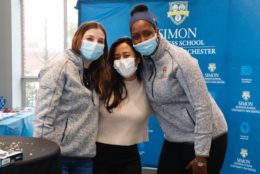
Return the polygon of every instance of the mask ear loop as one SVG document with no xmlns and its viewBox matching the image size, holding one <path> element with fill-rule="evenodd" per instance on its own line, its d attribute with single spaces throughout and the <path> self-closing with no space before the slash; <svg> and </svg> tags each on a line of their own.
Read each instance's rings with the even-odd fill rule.
<svg viewBox="0 0 260 174">
<path fill-rule="evenodd" d="M 151 57 L 147 57 L 147 59 L 151 61 L 150 69 L 151 73 L 148 79 L 148 81 L 151 81 L 151 78 L 152 80 L 152 95 L 154 98 L 154 83 L 157 72 L 155 64 L 152 58 Z M 153 77 L 153 80 L 152 78 Z"/>
</svg>

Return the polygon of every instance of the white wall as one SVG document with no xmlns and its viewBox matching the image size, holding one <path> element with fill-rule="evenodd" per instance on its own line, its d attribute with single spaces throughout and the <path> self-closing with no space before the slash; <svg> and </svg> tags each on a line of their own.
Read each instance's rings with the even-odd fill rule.
<svg viewBox="0 0 260 174">
<path fill-rule="evenodd" d="M 21 107 L 21 54 L 21 23 L 20 0 L 1 0 L 0 3 L 0 95 L 6 97 L 8 102 L 6 107 L 12 108 Z"/>
</svg>

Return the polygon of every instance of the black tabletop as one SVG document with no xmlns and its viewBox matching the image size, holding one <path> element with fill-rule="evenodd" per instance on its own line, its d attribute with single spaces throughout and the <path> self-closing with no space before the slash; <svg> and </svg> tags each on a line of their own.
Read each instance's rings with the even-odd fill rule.
<svg viewBox="0 0 260 174">
<path fill-rule="evenodd" d="M 23 160 L 15 162 L 15 163 L 5 167 L 0 168 L 0 174 L 61 174 L 61 168 L 60 161 L 61 159 L 59 146 L 55 143 L 46 139 L 29 137 L 7 136 L 0 136 L 0 149 L 7 150 L 11 148 L 18 150 L 22 148 L 23 154 Z"/>
</svg>

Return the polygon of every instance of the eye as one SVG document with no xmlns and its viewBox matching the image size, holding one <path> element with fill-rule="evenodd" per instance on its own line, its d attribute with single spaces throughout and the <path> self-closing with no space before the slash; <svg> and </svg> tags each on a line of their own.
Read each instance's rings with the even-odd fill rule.
<svg viewBox="0 0 260 174">
<path fill-rule="evenodd" d="M 153 33 L 149 31 L 146 31 L 146 33 L 145 31 L 143 35 L 146 37 L 148 37 L 152 35 Z"/>
<path fill-rule="evenodd" d="M 121 58 L 122 57 L 118 54 L 115 54 L 114 57 L 115 60 L 117 60 Z"/>
<path fill-rule="evenodd" d="M 132 39 L 134 42 L 138 42 L 140 39 L 140 35 L 132 35 Z"/>
<path fill-rule="evenodd" d="M 93 42 L 95 40 L 91 37 L 86 38 L 87 41 L 89 41 Z"/>
<path fill-rule="evenodd" d="M 105 43 L 104 39 L 99 39 L 97 42 L 100 44 L 104 44 Z"/>
<path fill-rule="evenodd" d="M 123 58 L 127 58 L 130 57 L 130 54 L 125 54 L 124 53 Z"/>
</svg>

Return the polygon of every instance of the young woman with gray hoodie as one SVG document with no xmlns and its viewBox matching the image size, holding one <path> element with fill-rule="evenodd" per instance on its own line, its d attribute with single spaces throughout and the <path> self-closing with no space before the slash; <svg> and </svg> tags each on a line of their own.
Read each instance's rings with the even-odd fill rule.
<svg viewBox="0 0 260 174">
<path fill-rule="evenodd" d="M 42 69 L 39 75 L 39 79 L 40 85 L 37 94 L 35 119 L 34 124 L 34 136 L 48 139 L 57 143 L 61 147 L 62 163 L 62 168 L 63 174 L 92 174 L 93 163 L 92 159 L 96 153 L 96 139 L 98 124 L 99 99 L 96 91 L 100 93 L 104 90 L 99 88 L 100 80 L 104 78 L 99 74 L 106 74 L 100 72 L 107 69 L 104 68 L 108 52 L 106 33 L 103 27 L 98 22 L 88 22 L 81 25 L 77 30 L 73 38 L 72 44 L 72 48 L 65 51 L 64 55 L 60 59 L 55 59 Z"/>
<path fill-rule="evenodd" d="M 144 66 L 143 71 L 143 82 L 151 105 L 156 115 L 165 136 L 164 143 L 161 152 L 157 173 L 160 174 L 182 174 L 186 173 L 199 174 L 219 174 L 222 164 L 224 160 L 227 143 L 227 125 L 223 113 L 209 93 L 197 60 L 192 57 L 188 52 L 181 48 L 171 44 L 166 40 L 160 36 L 157 26 L 157 22 L 156 17 L 149 12 L 147 6 L 143 5 L 138 5 L 131 11 L 130 24 L 130 30 L 134 48 L 142 54 Z"/>
</svg>

